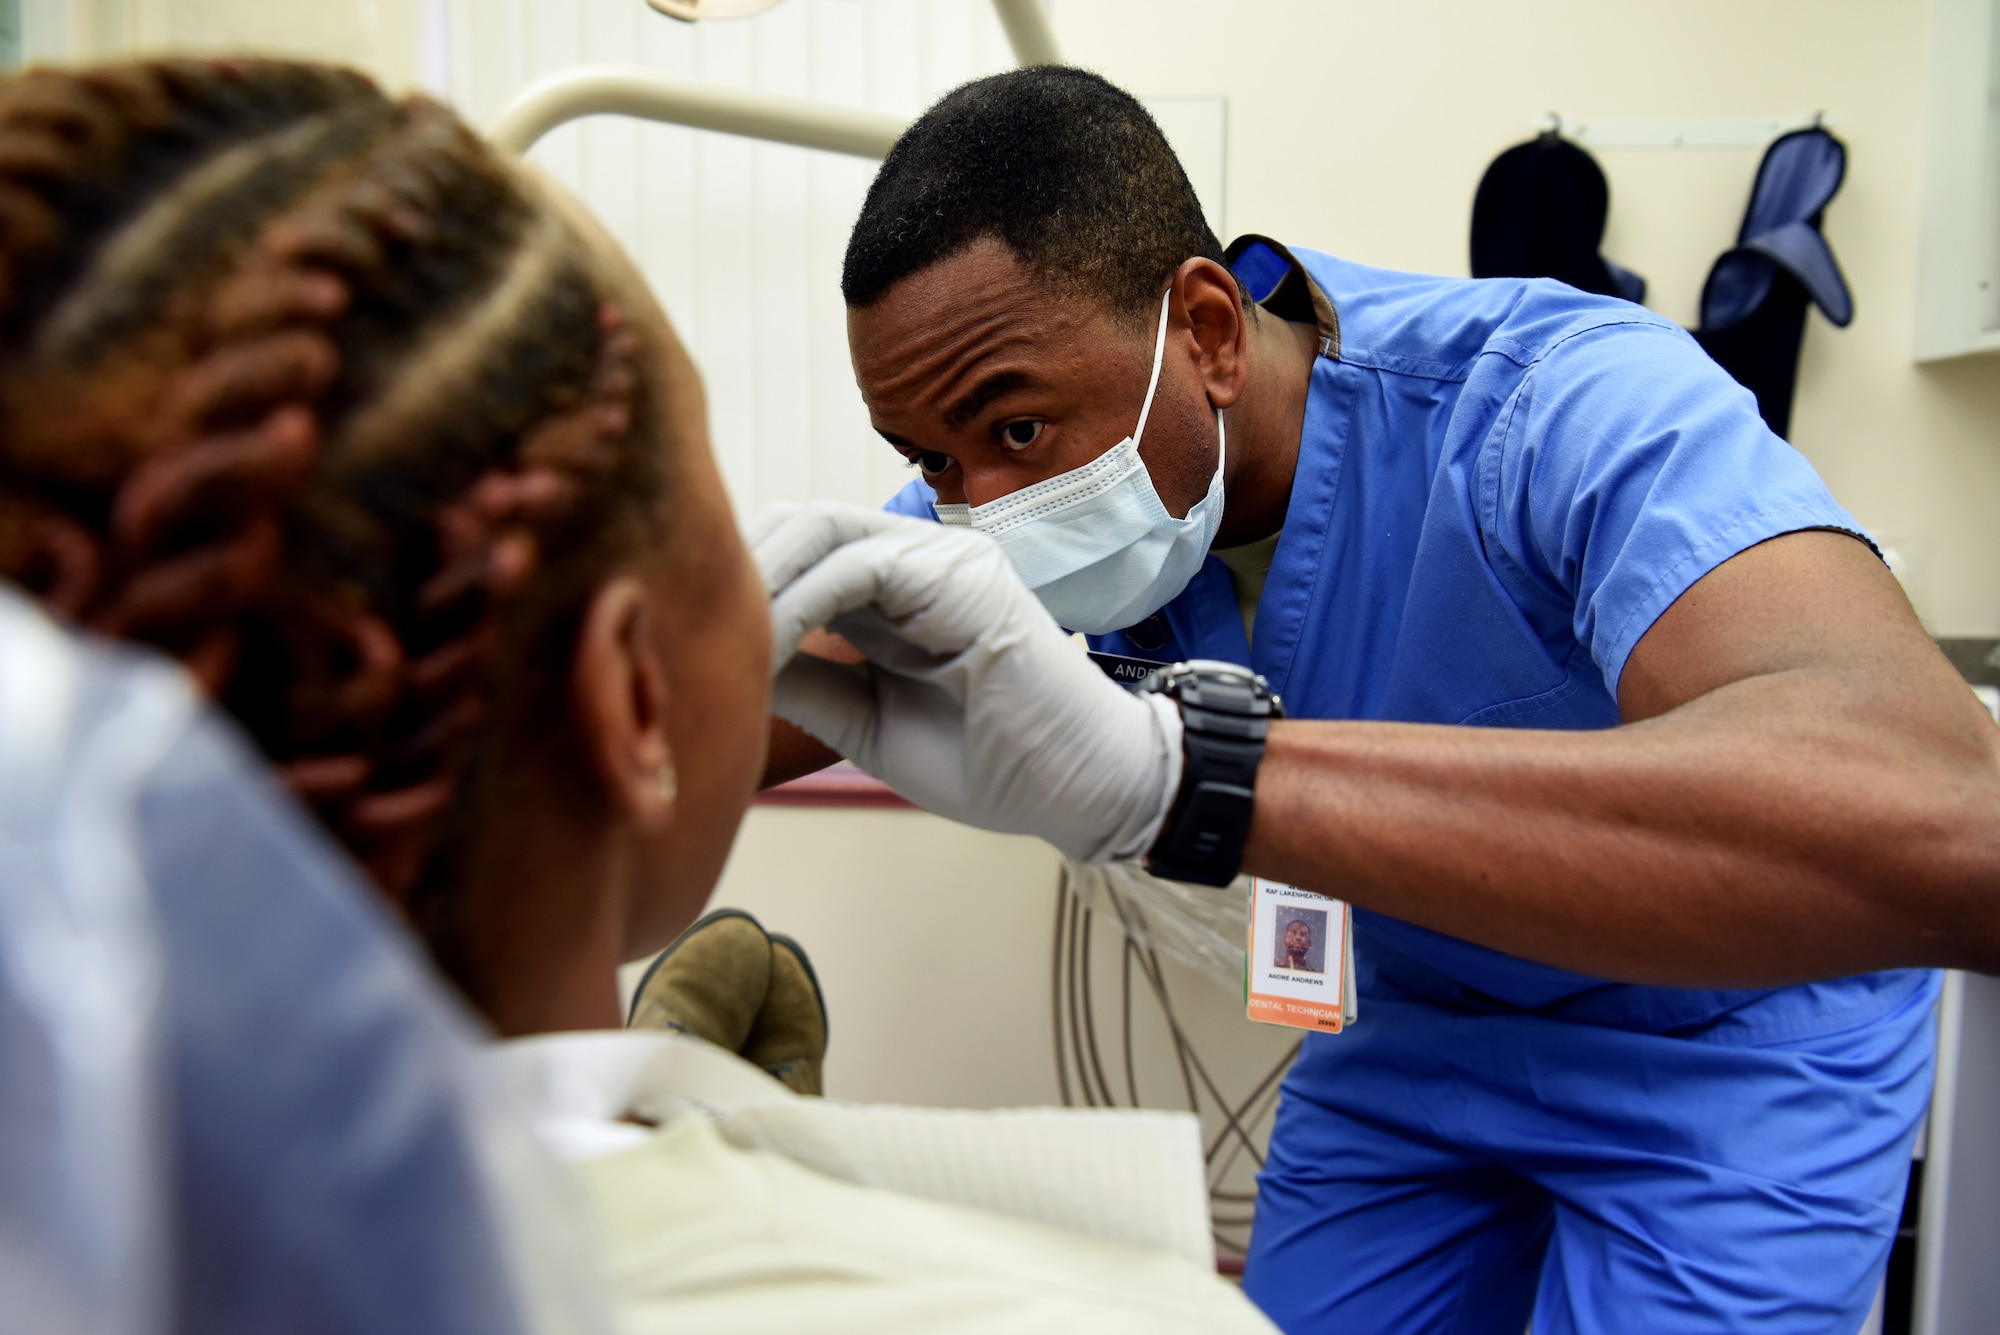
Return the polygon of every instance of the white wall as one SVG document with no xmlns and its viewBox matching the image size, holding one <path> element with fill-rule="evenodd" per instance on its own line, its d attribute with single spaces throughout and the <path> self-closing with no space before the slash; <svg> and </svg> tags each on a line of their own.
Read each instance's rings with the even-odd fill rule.
<svg viewBox="0 0 2000 1335">
<path fill-rule="evenodd" d="M 1856 321 L 1843 332 L 1810 315 L 1792 435 L 1844 503 L 1905 558 L 1904 579 L 1934 634 L 2000 634 L 2000 361 L 1992 357 L 1917 368 L 1911 358 L 1927 7 L 1916 0 L 1516 0 L 1503 6 L 1450 0 L 1230 0 L 1055 0 L 1054 22 L 1067 56 L 1140 93 L 1220 94 L 1229 98 L 1229 224 L 1376 264 L 1441 273 L 1466 273 L 1470 200 L 1485 165 L 1550 110 L 1575 118 L 1742 117 L 1827 110 L 1850 149 L 1850 173 L 1825 222 L 1855 295 Z M 1682 322 L 1694 321 L 1700 284 L 1713 257 L 1733 242 L 1759 154 L 1753 149 L 1600 149 L 1613 198 L 1606 252 L 1650 279 L 1649 305 Z"/>
</svg>

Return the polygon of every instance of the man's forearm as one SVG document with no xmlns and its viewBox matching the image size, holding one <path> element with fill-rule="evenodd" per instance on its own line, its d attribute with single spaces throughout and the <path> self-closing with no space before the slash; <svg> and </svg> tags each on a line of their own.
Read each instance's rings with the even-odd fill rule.
<svg viewBox="0 0 2000 1335">
<path fill-rule="evenodd" d="M 1530 959 L 1618 980 L 1687 986 L 1767 985 L 1913 963 L 2000 969 L 2000 809 L 1993 780 L 2000 735 L 1979 719 L 1958 736 L 1911 729 L 1826 678 L 1785 672 L 1735 683 L 1653 721 L 1601 732 L 1567 733 L 1392 724 L 1289 722 L 1273 726 L 1245 868 Z"/>
<path fill-rule="evenodd" d="M 825 769 L 843 759 L 838 753 L 795 725 L 774 715 L 770 722 L 770 734 L 765 772 L 759 786 L 761 790 Z M 822 629 L 809 632 L 801 642 L 801 651 L 838 662 L 855 663 L 863 661 L 863 656 L 843 639 L 829 631 Z"/>
<path fill-rule="evenodd" d="M 773 716 L 770 721 L 770 737 L 765 771 L 759 786 L 761 790 L 816 772 L 836 763 L 841 759 L 838 753 L 784 719 Z"/>
</svg>

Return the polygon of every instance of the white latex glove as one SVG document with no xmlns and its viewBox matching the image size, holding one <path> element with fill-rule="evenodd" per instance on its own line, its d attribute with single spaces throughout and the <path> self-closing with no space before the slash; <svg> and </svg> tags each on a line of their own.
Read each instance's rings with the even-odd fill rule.
<svg viewBox="0 0 2000 1335">
<path fill-rule="evenodd" d="M 991 539 L 978 533 L 823 500 L 769 506 L 750 526 L 751 547 L 773 597 L 775 710 L 909 800 L 939 815 L 994 831 L 1037 834 L 1074 859 L 1098 862 L 1136 857 L 1151 846 L 1176 794 L 1182 767 L 1182 723 L 1176 706 L 1162 697 L 1132 695 L 1105 676 L 1058 627 Z M 796 653 L 801 636 L 819 626 L 834 630 L 867 656 L 867 663 L 847 666 Z"/>
</svg>

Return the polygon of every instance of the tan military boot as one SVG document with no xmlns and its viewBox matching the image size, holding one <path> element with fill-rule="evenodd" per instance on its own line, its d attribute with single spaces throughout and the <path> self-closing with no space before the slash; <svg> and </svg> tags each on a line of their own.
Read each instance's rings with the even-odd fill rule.
<svg viewBox="0 0 2000 1335">
<path fill-rule="evenodd" d="M 768 1072 L 799 1094 L 817 1096 L 823 1092 L 822 1073 L 829 1032 L 824 1001 L 815 972 L 801 947 L 788 936 L 771 934 L 771 985 L 742 1051 L 744 1058 Z"/>
<path fill-rule="evenodd" d="M 753 917 L 738 910 L 723 909 L 708 914 L 685 931 L 649 967 L 634 994 L 627 1027 L 634 1029 L 672 1029 L 691 1034 L 731 1051 L 741 1051 L 766 1003 L 773 974 L 773 944 Z"/>
</svg>

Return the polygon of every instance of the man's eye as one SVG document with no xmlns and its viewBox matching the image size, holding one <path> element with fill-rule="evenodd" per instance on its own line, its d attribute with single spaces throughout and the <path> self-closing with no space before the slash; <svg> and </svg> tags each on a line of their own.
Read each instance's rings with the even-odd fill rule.
<svg viewBox="0 0 2000 1335">
<path fill-rule="evenodd" d="M 928 476 L 936 476 L 948 470 L 954 462 L 951 457 L 940 452 L 930 451 L 922 451 L 909 458 L 909 462 Z"/>
<path fill-rule="evenodd" d="M 1041 421 L 1029 420 L 1012 422 L 1002 429 L 1001 438 L 1003 445 L 1012 450 L 1022 450 L 1034 444 L 1041 434 L 1045 424 Z"/>
</svg>

